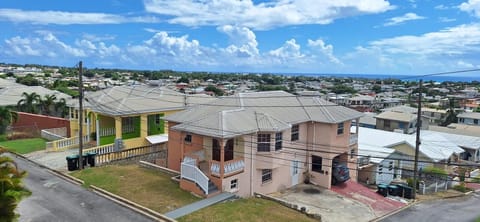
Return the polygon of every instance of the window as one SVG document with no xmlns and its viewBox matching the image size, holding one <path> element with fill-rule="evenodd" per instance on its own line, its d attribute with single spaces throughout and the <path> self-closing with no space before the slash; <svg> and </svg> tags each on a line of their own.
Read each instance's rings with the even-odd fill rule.
<svg viewBox="0 0 480 222">
<path fill-rule="evenodd" d="M 278 133 L 276 133 L 275 136 L 275 150 L 277 151 L 282 149 L 282 133 L 280 132 Z"/>
<path fill-rule="evenodd" d="M 322 157 L 318 156 L 312 155 L 312 167 L 311 165 L 312 171 L 317 172 L 323 173 L 322 167 L 322 163 L 323 161 Z"/>
<path fill-rule="evenodd" d="M 398 126 L 400 129 L 404 129 L 405 125 L 405 123 L 401 122 L 400 123 L 399 121 Z"/>
<path fill-rule="evenodd" d="M 262 183 L 264 183 L 268 182 L 272 180 L 272 169 L 262 169 Z"/>
<path fill-rule="evenodd" d="M 391 127 L 391 123 L 390 120 L 384 120 L 384 127 L 386 128 L 390 128 Z"/>
<path fill-rule="evenodd" d="M 350 158 L 354 158 L 355 156 L 355 149 L 351 149 L 350 154 Z"/>
<path fill-rule="evenodd" d="M 237 189 L 238 187 L 238 179 L 233 179 L 232 181 L 231 179 L 230 189 Z"/>
<path fill-rule="evenodd" d="M 257 139 L 257 151 L 260 152 L 270 152 L 270 134 L 258 134 Z"/>
<path fill-rule="evenodd" d="M 159 125 L 161 120 L 160 118 L 160 114 L 156 114 L 155 117 L 155 124 Z"/>
<path fill-rule="evenodd" d="M 191 134 L 187 134 L 184 139 L 185 142 L 187 143 L 191 143 L 192 141 L 192 135 Z"/>
<path fill-rule="evenodd" d="M 291 141 L 298 141 L 299 139 L 299 125 L 293 125 L 291 129 Z"/>
<path fill-rule="evenodd" d="M 339 123 L 337 126 L 337 135 L 343 134 L 344 132 L 344 123 Z"/>
</svg>

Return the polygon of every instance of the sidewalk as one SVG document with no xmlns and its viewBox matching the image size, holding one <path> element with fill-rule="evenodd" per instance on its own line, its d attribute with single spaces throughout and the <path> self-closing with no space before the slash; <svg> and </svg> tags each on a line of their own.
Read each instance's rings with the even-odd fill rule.
<svg viewBox="0 0 480 222">
<path fill-rule="evenodd" d="M 168 217 L 174 219 L 184 216 L 201 209 L 212 205 L 221 202 L 235 197 L 235 195 L 231 193 L 222 193 L 212 197 L 201 200 L 185 206 L 169 212 L 164 215 Z"/>
</svg>

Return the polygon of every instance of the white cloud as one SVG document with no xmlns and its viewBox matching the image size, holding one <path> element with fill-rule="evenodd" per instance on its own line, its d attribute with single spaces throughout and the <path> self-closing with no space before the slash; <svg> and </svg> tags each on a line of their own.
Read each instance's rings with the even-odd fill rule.
<svg viewBox="0 0 480 222">
<path fill-rule="evenodd" d="M 234 25 L 256 29 L 270 29 L 276 27 L 307 24 L 328 24 L 334 21 L 335 19 L 359 15 L 381 13 L 394 8 L 387 0 L 343 0 L 339 1 L 321 0 L 295 0 L 269 1 L 256 4 L 251 0 L 237 1 L 226 0 L 206 1 L 184 0 L 180 1 L 160 0 L 144 0 L 145 7 L 148 12 L 169 16 L 171 17 L 168 21 L 175 24 L 180 24 L 188 26 L 213 26 Z"/>
<path fill-rule="evenodd" d="M 477 17 L 480 17 L 480 0 L 468 0 L 468 2 L 465 2 L 459 5 L 460 10 L 465 11 L 471 13 Z"/>
<path fill-rule="evenodd" d="M 444 22 L 445 23 L 449 22 L 453 22 L 457 20 L 454 18 L 440 17 L 438 18 L 440 22 Z"/>
<path fill-rule="evenodd" d="M 407 21 L 416 20 L 425 19 L 425 17 L 417 15 L 418 14 L 412 13 L 407 13 L 402 16 L 390 18 L 384 25 L 385 26 L 389 26 L 398 25 L 403 23 Z"/>
<path fill-rule="evenodd" d="M 446 10 L 450 8 L 451 7 L 446 6 L 442 4 L 435 6 L 434 9 L 439 10 Z"/>
<path fill-rule="evenodd" d="M 232 44 L 227 47 L 226 50 L 229 53 L 235 55 L 239 57 L 255 57 L 259 55 L 258 44 L 255 33 L 249 29 L 245 27 L 237 27 L 229 25 L 225 25 L 217 28 L 217 30 L 221 32 L 226 34 L 229 38 Z"/>
<path fill-rule="evenodd" d="M 325 44 L 325 43 L 322 39 L 312 40 L 309 39 L 308 42 L 308 46 L 315 50 L 319 51 L 322 54 L 320 55 L 324 55 L 330 62 L 337 64 L 341 64 L 341 63 L 338 58 L 336 58 L 333 54 L 333 47 L 334 46 Z"/>
<path fill-rule="evenodd" d="M 0 9 L 0 20 L 6 20 L 18 23 L 47 24 L 67 25 L 78 24 L 115 24 L 136 22 L 141 23 L 150 23 L 160 21 L 155 17 L 150 16 L 144 17 L 125 17 L 117 15 L 112 14 L 100 13 L 83 13 L 75 12 L 53 11 L 28 11 L 16 9 Z"/>
</svg>

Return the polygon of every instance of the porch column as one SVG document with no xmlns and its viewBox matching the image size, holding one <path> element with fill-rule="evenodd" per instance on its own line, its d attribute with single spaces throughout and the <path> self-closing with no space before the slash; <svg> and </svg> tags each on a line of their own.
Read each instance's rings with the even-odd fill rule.
<svg viewBox="0 0 480 222">
<path fill-rule="evenodd" d="M 96 145 L 99 146 L 100 146 L 100 128 L 99 117 L 100 116 L 96 115 Z"/>
<path fill-rule="evenodd" d="M 121 117 L 115 117 L 115 138 L 117 139 L 121 139 L 122 137 L 122 121 Z"/>
<path fill-rule="evenodd" d="M 222 138 L 220 141 L 220 179 L 223 180 L 224 176 L 224 158 L 225 160 L 224 156 L 225 152 L 224 149 L 225 143 L 224 145 L 224 141 Z"/>
<path fill-rule="evenodd" d="M 91 133 L 90 126 L 91 128 L 90 123 L 91 123 L 90 116 L 87 116 L 87 121 L 86 126 L 87 124 L 87 130 L 86 128 L 87 132 L 86 131 L 87 135 L 87 141 L 89 142 L 91 138 L 90 137 L 90 131 Z"/>
<path fill-rule="evenodd" d="M 142 114 L 140 117 L 140 137 L 143 138 L 147 137 L 148 135 L 148 118 L 147 114 Z"/>
</svg>

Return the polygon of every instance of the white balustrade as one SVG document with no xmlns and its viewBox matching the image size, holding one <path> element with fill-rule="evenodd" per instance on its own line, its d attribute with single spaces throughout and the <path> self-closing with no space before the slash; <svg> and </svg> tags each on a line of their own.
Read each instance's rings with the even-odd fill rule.
<svg viewBox="0 0 480 222">
<path fill-rule="evenodd" d="M 225 176 L 239 172 L 243 171 L 245 167 L 245 164 L 243 159 L 238 159 L 240 160 L 231 160 L 224 163 L 224 174 Z M 212 174 L 218 176 L 221 174 L 220 169 L 220 163 L 218 162 L 212 162 L 211 165 L 210 170 Z"/>
<path fill-rule="evenodd" d="M 194 182 L 204 191 L 207 196 L 208 194 L 208 187 L 209 179 L 196 165 L 196 161 L 193 159 L 189 158 L 185 158 L 183 162 L 181 164 L 181 177 L 190 180 Z"/>
</svg>

